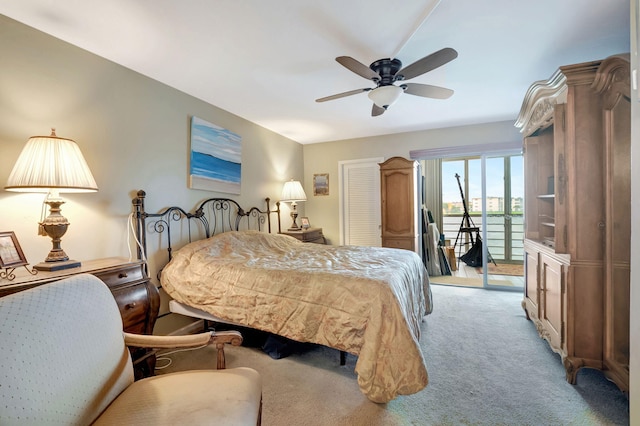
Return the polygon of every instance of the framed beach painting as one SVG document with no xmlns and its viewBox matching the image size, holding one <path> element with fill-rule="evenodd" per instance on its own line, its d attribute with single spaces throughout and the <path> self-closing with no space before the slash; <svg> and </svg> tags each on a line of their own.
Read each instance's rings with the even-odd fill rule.
<svg viewBox="0 0 640 426">
<path fill-rule="evenodd" d="M 314 196 L 322 196 L 329 195 L 329 174 L 313 174 L 313 190 Z"/>
<path fill-rule="evenodd" d="M 241 184 L 241 137 L 233 132 L 194 116 L 191 120 L 191 135 L 189 177 L 189 188 L 234 194 L 240 194 Z"/>
</svg>

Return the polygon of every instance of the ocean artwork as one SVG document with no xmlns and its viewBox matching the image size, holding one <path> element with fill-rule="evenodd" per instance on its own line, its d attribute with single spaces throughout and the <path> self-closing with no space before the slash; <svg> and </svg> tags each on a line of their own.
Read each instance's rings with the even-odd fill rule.
<svg viewBox="0 0 640 426">
<path fill-rule="evenodd" d="M 314 196 L 322 196 L 329 195 L 329 174 L 313 174 L 313 186 Z"/>
<path fill-rule="evenodd" d="M 189 176 L 189 188 L 235 194 L 240 194 L 241 184 L 241 137 L 237 134 L 196 117 L 192 117 L 191 124 L 191 142 Z"/>
</svg>

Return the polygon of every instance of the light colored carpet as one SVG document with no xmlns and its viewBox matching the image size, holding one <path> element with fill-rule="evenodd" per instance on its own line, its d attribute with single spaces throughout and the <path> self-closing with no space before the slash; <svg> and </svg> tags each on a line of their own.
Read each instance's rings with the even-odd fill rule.
<svg viewBox="0 0 640 426">
<path fill-rule="evenodd" d="M 346 366 L 339 366 L 339 351 L 320 347 L 279 360 L 273 360 L 257 348 L 231 347 L 226 350 L 228 367 L 249 366 L 259 371 L 263 379 L 263 426 L 282 425 L 374 425 L 515 425 L 519 426 L 566 425 L 625 425 L 629 423 L 629 400 L 598 371 L 582 369 L 578 374 L 576 385 L 567 384 L 560 359 L 538 335 L 532 322 L 527 320 L 521 307 L 521 294 L 473 288 L 433 285 L 434 311 L 422 325 L 423 334 L 420 342 L 428 368 L 430 383 L 425 389 L 414 395 L 402 396 L 386 404 L 371 403 L 359 390 L 353 370 L 356 358 L 349 354 Z M 171 355 L 174 364 L 158 373 L 194 368 L 215 369 L 215 349 L 207 348 Z"/>
</svg>

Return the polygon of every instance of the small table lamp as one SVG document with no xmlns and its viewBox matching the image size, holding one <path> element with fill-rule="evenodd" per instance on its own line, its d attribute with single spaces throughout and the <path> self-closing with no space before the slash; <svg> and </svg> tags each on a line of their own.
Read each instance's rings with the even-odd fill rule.
<svg viewBox="0 0 640 426">
<path fill-rule="evenodd" d="M 298 215 L 297 208 L 297 202 L 308 200 L 302 186 L 300 182 L 292 180 L 285 183 L 282 191 L 281 200 L 283 202 L 291 202 L 292 209 L 291 214 L 293 221 L 291 228 L 287 229 L 290 231 L 297 231 L 301 229 L 297 224 L 296 221 Z"/>
<path fill-rule="evenodd" d="M 53 247 L 44 262 L 33 267 L 38 270 L 52 271 L 76 267 L 80 266 L 80 262 L 71 260 L 61 247 L 61 238 L 66 233 L 69 223 L 65 217 L 60 214 L 60 206 L 65 202 L 60 198 L 59 193 L 64 192 L 76 193 L 81 192 L 96 192 L 98 188 L 89 168 L 78 146 L 73 140 L 57 137 L 53 128 L 50 136 L 35 136 L 30 138 L 21 153 L 8 179 L 5 189 L 9 191 L 24 192 L 43 192 L 48 194 L 44 202 L 50 206 L 50 214 L 40 224 L 40 235 L 48 235 L 52 240 Z"/>
</svg>

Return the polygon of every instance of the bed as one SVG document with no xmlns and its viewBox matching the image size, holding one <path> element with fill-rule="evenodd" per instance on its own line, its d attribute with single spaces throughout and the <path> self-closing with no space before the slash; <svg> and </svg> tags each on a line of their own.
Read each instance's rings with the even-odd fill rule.
<svg viewBox="0 0 640 426">
<path fill-rule="evenodd" d="M 276 213 L 279 230 L 279 205 L 272 211 L 267 198 L 265 211 L 255 207 L 246 211 L 233 200 L 216 198 L 203 201 L 192 214 L 174 206 L 156 214 L 144 212 L 144 194 L 134 200 L 137 233 L 142 241 L 140 256 L 148 249 L 146 232 L 166 234 L 169 261 L 162 269 L 159 281 L 180 313 L 193 312 L 197 318 L 203 312 L 222 321 L 265 331 L 298 341 L 319 344 L 357 355 L 356 368 L 360 390 L 371 400 L 380 403 L 387 402 L 399 395 L 416 393 L 425 387 L 428 381 L 427 369 L 419 344 L 421 322 L 433 309 L 427 273 L 420 257 L 411 251 L 385 248 L 323 245 L 304 243 L 271 229 L 271 215 Z M 184 221 L 189 222 L 187 242 L 175 251 L 171 241 L 171 226 Z M 204 238 L 196 240 L 190 236 L 195 228 L 204 228 Z"/>
</svg>

